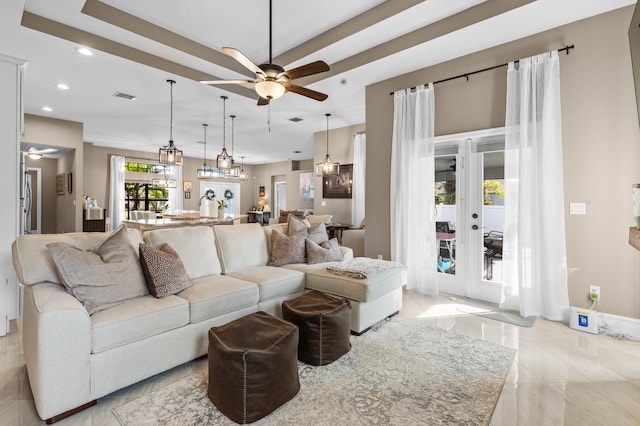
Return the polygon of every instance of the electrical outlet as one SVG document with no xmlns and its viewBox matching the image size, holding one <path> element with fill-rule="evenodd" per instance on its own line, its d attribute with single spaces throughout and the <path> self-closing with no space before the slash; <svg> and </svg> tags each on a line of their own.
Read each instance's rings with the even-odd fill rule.
<svg viewBox="0 0 640 426">
<path fill-rule="evenodd" d="M 384 259 L 383 258 L 383 255 L 382 254 L 378 254 L 377 258 L 380 260 Z"/>
<path fill-rule="evenodd" d="M 600 299 L 600 286 L 591 285 L 590 288 L 590 292 L 589 294 L 590 300 L 595 301 L 599 301 Z"/>
</svg>

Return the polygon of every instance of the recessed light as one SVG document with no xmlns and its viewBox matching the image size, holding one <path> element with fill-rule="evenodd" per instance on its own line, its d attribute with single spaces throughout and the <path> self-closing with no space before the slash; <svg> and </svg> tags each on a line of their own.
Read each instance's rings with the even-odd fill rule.
<svg viewBox="0 0 640 426">
<path fill-rule="evenodd" d="M 77 49 L 77 51 L 81 54 L 87 56 L 92 56 L 93 54 L 93 52 L 89 49 L 85 47 L 82 47 Z"/>
<path fill-rule="evenodd" d="M 42 110 L 47 112 L 51 112 L 54 110 L 51 107 L 45 106 L 41 108 L 43 109 Z"/>
<path fill-rule="evenodd" d="M 69 88 L 68 84 L 60 83 L 56 85 L 57 88 L 61 90 L 68 90 Z"/>
</svg>

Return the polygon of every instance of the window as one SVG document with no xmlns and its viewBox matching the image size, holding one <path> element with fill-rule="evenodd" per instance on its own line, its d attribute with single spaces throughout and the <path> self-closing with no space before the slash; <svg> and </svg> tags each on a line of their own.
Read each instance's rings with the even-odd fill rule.
<svg viewBox="0 0 640 426">
<path fill-rule="evenodd" d="M 159 174 L 164 174 L 166 169 L 162 166 L 153 164 L 130 162 L 125 162 L 125 215 L 126 219 L 130 219 L 130 212 L 134 210 L 147 210 L 161 213 L 166 210 L 169 202 L 169 188 L 157 188 L 152 185 L 151 180 Z"/>
</svg>

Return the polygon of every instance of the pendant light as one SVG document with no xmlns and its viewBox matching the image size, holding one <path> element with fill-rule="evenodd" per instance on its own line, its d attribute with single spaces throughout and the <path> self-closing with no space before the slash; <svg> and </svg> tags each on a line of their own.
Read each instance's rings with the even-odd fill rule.
<svg viewBox="0 0 640 426">
<path fill-rule="evenodd" d="M 163 189 L 168 188 L 175 188 L 177 187 L 177 183 L 176 179 L 168 178 L 167 174 L 166 173 L 166 166 L 163 166 L 163 177 L 161 178 L 156 178 L 152 179 L 152 186 L 155 188 Z"/>
<path fill-rule="evenodd" d="M 198 169 L 197 170 L 197 179 L 209 179 L 213 178 L 213 171 L 211 167 L 207 166 L 206 159 L 207 132 L 208 124 L 202 124 L 204 131 L 204 142 L 203 140 L 204 148 L 203 167 Z"/>
<path fill-rule="evenodd" d="M 329 118 L 331 114 L 325 114 L 327 123 L 326 140 L 326 155 L 323 162 L 316 163 L 315 173 L 317 176 L 330 175 L 339 175 L 339 163 L 335 162 L 330 158 L 329 153 Z"/>
<path fill-rule="evenodd" d="M 226 135 L 226 100 L 229 98 L 226 96 L 220 96 L 223 100 L 223 147 L 221 153 L 217 157 L 217 169 L 230 169 L 233 164 L 233 160 L 232 156 L 227 153 L 225 141 Z"/>
<path fill-rule="evenodd" d="M 239 178 L 240 168 L 239 166 L 233 166 L 234 162 L 233 158 L 234 150 L 234 121 L 236 117 L 235 115 L 230 115 L 231 120 L 232 124 L 232 145 L 231 150 L 232 162 L 232 166 L 229 170 L 228 177 L 225 172 L 225 177 L 234 178 Z"/>
<path fill-rule="evenodd" d="M 243 166 L 243 161 L 244 157 L 241 157 L 241 168 L 239 174 L 239 180 L 242 181 L 248 181 L 249 179 L 249 175 L 244 171 Z"/>
<path fill-rule="evenodd" d="M 180 167 L 183 163 L 183 155 L 182 150 L 177 149 L 177 148 L 174 144 L 172 133 L 173 119 L 173 86 L 176 82 L 174 80 L 168 79 L 167 81 L 170 85 L 170 133 L 169 144 L 161 147 L 159 150 L 159 164 L 180 165 Z"/>
</svg>

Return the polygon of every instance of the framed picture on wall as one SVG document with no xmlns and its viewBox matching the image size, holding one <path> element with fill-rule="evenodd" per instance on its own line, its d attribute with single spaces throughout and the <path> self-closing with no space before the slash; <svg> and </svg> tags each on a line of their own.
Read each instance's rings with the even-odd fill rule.
<svg viewBox="0 0 640 426">
<path fill-rule="evenodd" d="M 186 199 L 190 199 L 191 197 L 191 192 L 184 192 L 184 198 Z"/>
<path fill-rule="evenodd" d="M 338 175 L 323 175 L 323 198 L 352 198 L 352 182 L 353 164 L 347 164 L 345 165 L 340 165 Z"/>
<path fill-rule="evenodd" d="M 59 195 L 63 195 L 65 192 L 65 173 L 61 173 L 56 175 L 56 194 Z"/>
<path fill-rule="evenodd" d="M 69 193 L 72 193 L 73 182 L 72 173 L 70 172 L 67 176 L 67 188 Z"/>
</svg>

